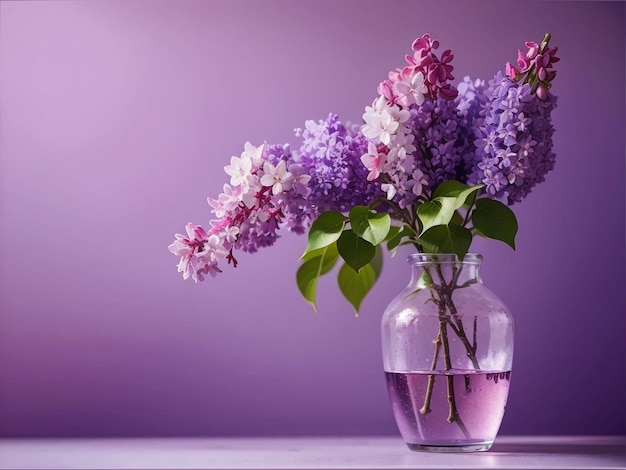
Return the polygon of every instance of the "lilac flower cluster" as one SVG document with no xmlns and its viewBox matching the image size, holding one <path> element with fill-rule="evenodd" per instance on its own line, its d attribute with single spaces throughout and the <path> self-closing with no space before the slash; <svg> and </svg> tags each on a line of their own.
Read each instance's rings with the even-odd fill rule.
<svg viewBox="0 0 626 470">
<path fill-rule="evenodd" d="M 226 262 L 238 265 L 233 251 L 254 253 L 260 248 L 273 245 L 279 237 L 279 230 L 283 228 L 301 235 L 320 212 L 331 210 L 349 211 L 354 205 L 367 204 L 381 193 L 376 185 L 367 181 L 367 169 L 360 163 L 360 157 L 366 151 L 367 141 L 355 128 L 346 128 L 334 113 L 323 122 L 306 121 L 304 130 L 296 128 L 296 135 L 303 137 L 300 151 L 293 152 L 289 145 L 263 145 L 256 147 L 247 142 L 240 157 L 232 157 L 225 171 L 230 177 L 230 184 L 225 184 L 222 193 L 215 199 L 207 199 L 216 218 L 210 221 L 211 228 L 207 230 L 190 222 L 187 226 L 187 236 L 178 234 L 174 243 L 169 246 L 170 251 L 180 257 L 178 268 L 185 279 L 190 278 L 200 282 L 207 274 L 213 276 L 221 272 L 221 263 Z"/>
<path fill-rule="evenodd" d="M 278 238 L 277 232 L 286 220 L 285 214 L 295 204 L 305 199 L 309 192 L 307 185 L 310 178 L 297 163 L 291 162 L 291 154 L 288 147 L 269 146 L 263 145 L 256 147 L 247 142 L 240 157 L 233 156 L 229 165 L 223 168 L 230 177 L 230 183 L 224 185 L 222 193 L 215 199 L 209 198 L 208 201 L 216 218 L 210 221 L 211 227 L 208 231 L 191 223 L 187 224 L 187 236 L 177 234 L 174 242 L 169 246 L 169 250 L 180 258 L 178 269 L 186 280 L 189 276 L 196 281 L 202 280 L 206 274 L 214 276 L 221 271 L 221 262 L 227 262 L 237 266 L 234 249 L 252 253 L 263 247 L 271 246 Z"/>
<path fill-rule="evenodd" d="M 369 171 L 368 180 L 378 180 L 389 201 L 402 210 L 411 207 L 421 197 L 426 197 L 437 184 L 456 176 L 457 167 L 462 166 L 464 149 L 458 148 L 459 115 L 453 104 L 458 92 L 449 82 L 453 79 L 451 63 L 453 56 L 450 50 L 445 50 L 440 57 L 434 52 L 440 44 L 427 34 L 413 41 L 413 56 L 406 56 L 406 66 L 388 73 L 388 78 L 378 85 L 378 95 L 370 106 L 366 107 L 363 115 L 364 123 L 361 129 L 372 145 L 368 145 L 368 152 L 362 157 L 362 161 Z"/>
<path fill-rule="evenodd" d="M 556 106 L 556 97 L 548 92 L 543 99 L 532 93 L 530 85 L 513 80 L 498 73 L 490 82 L 485 94 L 487 100 L 475 124 L 476 148 L 472 172 L 467 179 L 469 184 L 485 184 L 486 190 L 490 196 L 511 205 L 524 199 L 536 184 L 544 181 L 546 173 L 554 168 L 555 155 L 552 151 L 552 138 L 554 130 L 551 120 L 551 112 Z"/>
</svg>

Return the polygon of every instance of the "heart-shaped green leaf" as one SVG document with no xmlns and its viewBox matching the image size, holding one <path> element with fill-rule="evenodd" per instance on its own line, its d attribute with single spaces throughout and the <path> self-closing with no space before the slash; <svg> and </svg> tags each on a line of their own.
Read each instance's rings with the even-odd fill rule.
<svg viewBox="0 0 626 470">
<path fill-rule="evenodd" d="M 305 262 L 301 265 L 296 274 L 296 279 L 299 290 L 303 296 L 313 307 L 317 312 L 316 299 L 316 292 L 318 280 L 320 276 L 327 273 L 334 267 L 339 256 L 336 244 L 332 244 L 320 249 L 307 253 Z"/>
<path fill-rule="evenodd" d="M 405 225 L 400 226 L 392 226 L 389 232 L 387 239 L 387 249 L 391 251 L 392 250 L 399 246 L 402 241 L 403 237 L 409 237 L 416 234 Z"/>
<path fill-rule="evenodd" d="M 343 232 L 337 241 L 337 247 L 340 255 L 346 262 L 349 265 L 357 272 L 372 260 L 376 251 L 375 247 L 368 241 L 360 237 L 352 230 L 348 229 L 343 231 Z"/>
<path fill-rule="evenodd" d="M 422 223 L 422 234 L 432 227 L 440 225 L 447 225 L 451 220 L 457 208 L 456 205 L 457 199 L 454 197 L 439 197 L 425 202 L 418 207 L 417 213 L 419 218 Z"/>
<path fill-rule="evenodd" d="M 303 256 L 312 251 L 329 245 L 338 240 L 342 233 L 347 219 L 344 215 L 337 211 L 328 211 L 323 213 L 313 222 L 309 231 L 307 246 Z"/>
<path fill-rule="evenodd" d="M 501 241 L 509 245 L 513 249 L 515 249 L 515 239 L 518 229 L 518 225 L 516 217 L 512 210 L 504 204 L 496 200 L 487 198 L 481 198 L 476 201 L 476 208 L 472 213 L 472 222 L 474 227 L 482 236 Z"/>
<path fill-rule="evenodd" d="M 435 197 L 431 200 L 425 202 L 418 207 L 417 213 L 419 218 L 422 223 L 422 233 L 437 225 L 447 225 L 454 219 L 460 219 L 456 211 L 468 203 L 473 204 L 476 192 L 485 185 L 481 185 L 469 186 L 454 180 L 451 180 L 439 185 L 435 191 Z"/>
<path fill-rule="evenodd" d="M 480 184 L 472 186 L 467 185 L 456 180 L 448 180 L 438 185 L 435 189 L 433 193 L 433 198 L 440 197 L 456 197 L 464 193 L 469 194 L 475 191 L 484 187 L 484 184 Z"/>
<path fill-rule="evenodd" d="M 378 213 L 369 209 L 365 206 L 356 206 L 350 210 L 349 216 L 351 228 L 355 233 L 375 246 L 383 242 L 389 233 L 391 226 L 391 217 L 386 213 Z"/>
<path fill-rule="evenodd" d="M 378 245 L 375 255 L 369 264 L 363 266 L 358 273 L 348 265 L 344 263 L 340 269 L 338 276 L 338 284 L 341 291 L 344 296 L 350 303 L 353 307 L 357 316 L 363 299 L 375 284 L 382 270 L 383 259 L 382 255 L 382 251 Z"/>
<path fill-rule="evenodd" d="M 447 225 L 438 225 L 430 228 L 419 237 L 424 241 L 424 244 L 431 247 L 436 253 L 455 253 L 461 261 L 469 249 L 472 241 L 472 234 L 470 230 L 464 227 L 454 224 Z"/>
</svg>

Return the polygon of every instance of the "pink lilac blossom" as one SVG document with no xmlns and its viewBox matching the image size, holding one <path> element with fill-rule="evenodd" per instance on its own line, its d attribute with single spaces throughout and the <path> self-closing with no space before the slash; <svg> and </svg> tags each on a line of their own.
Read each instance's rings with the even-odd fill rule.
<svg viewBox="0 0 626 470">
<path fill-rule="evenodd" d="M 556 55 L 558 48 L 548 46 L 549 38 L 548 34 L 541 45 L 534 42 L 526 42 L 527 51 L 518 50 L 517 68 L 509 62 L 506 65 L 506 76 L 515 81 L 519 81 L 525 78 L 528 83 L 530 83 L 532 91 L 536 94 L 539 99 L 544 100 L 548 99 L 548 90 L 557 73 L 552 66 L 560 60 Z"/>
<path fill-rule="evenodd" d="M 218 261 L 226 259 L 228 252 L 225 248 L 225 243 L 217 234 L 209 234 L 200 226 L 190 223 L 186 226 L 187 236 L 176 234 L 176 240 L 169 247 L 170 252 L 181 257 L 178 266 L 178 272 L 182 272 L 184 279 L 192 278 L 196 282 L 204 280 L 204 275 L 209 274 L 213 277 L 221 271 L 218 266 Z"/>
</svg>

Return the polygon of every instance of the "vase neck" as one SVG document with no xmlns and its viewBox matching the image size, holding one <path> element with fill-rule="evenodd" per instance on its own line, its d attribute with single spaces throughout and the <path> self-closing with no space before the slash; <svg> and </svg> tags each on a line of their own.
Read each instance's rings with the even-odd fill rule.
<svg viewBox="0 0 626 470">
<path fill-rule="evenodd" d="M 480 268 L 482 260 L 482 256 L 475 254 L 467 254 L 461 262 L 455 254 L 434 254 L 420 253 L 418 254 L 410 255 L 407 260 L 412 267 L 411 284 L 420 287 L 427 287 L 433 284 L 455 288 L 465 286 L 471 284 L 482 283 L 480 276 Z"/>
</svg>

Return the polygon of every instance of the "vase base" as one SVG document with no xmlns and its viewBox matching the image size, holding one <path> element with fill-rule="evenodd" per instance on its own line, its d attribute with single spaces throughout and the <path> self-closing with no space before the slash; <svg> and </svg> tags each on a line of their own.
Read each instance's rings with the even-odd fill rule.
<svg viewBox="0 0 626 470">
<path fill-rule="evenodd" d="M 410 450 L 420 452 L 449 453 L 457 453 L 480 452 L 489 450 L 492 447 L 493 441 L 489 441 L 483 442 L 461 444 L 448 444 L 444 445 L 432 444 L 418 444 L 406 443 Z"/>
</svg>

